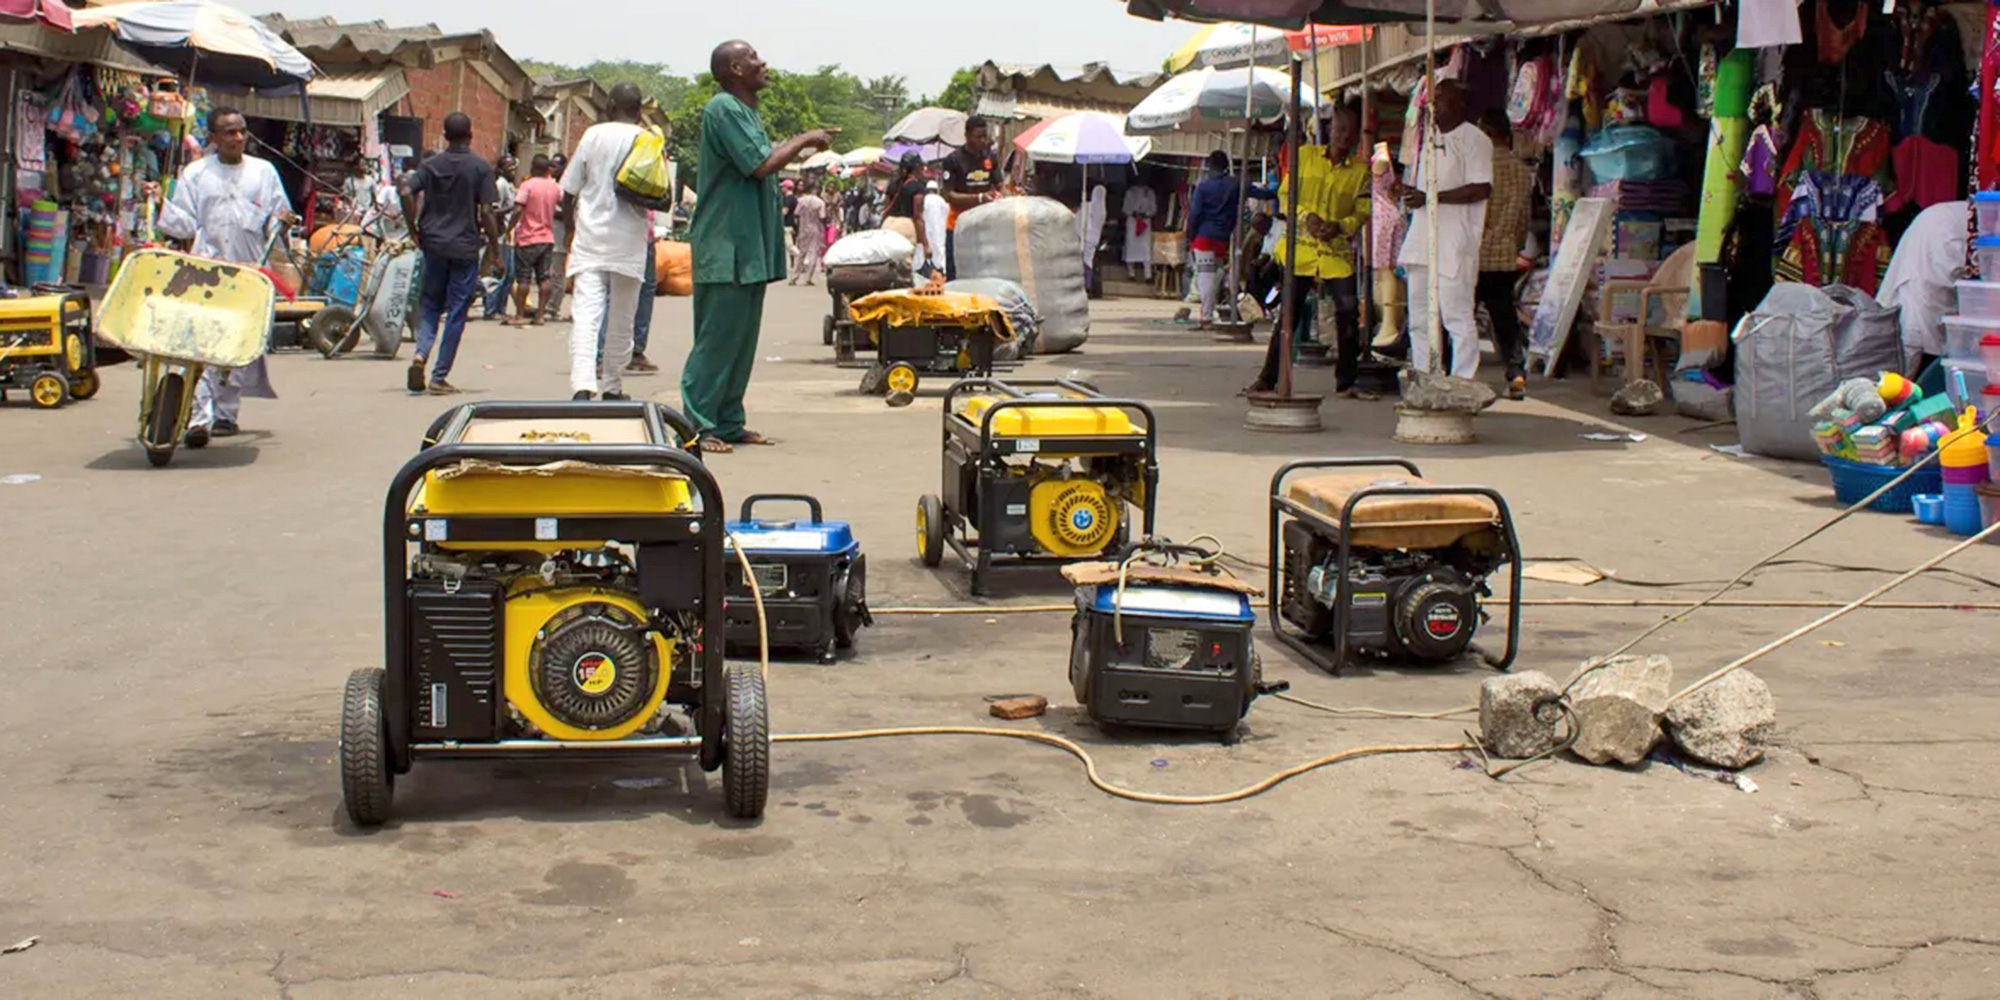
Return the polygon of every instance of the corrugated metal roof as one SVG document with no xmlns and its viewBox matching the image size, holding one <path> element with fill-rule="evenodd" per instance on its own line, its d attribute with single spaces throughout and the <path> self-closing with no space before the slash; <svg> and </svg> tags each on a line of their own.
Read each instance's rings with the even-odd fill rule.
<svg viewBox="0 0 2000 1000">
<path fill-rule="evenodd" d="M 1088 63 L 1081 66 L 1059 66 L 1052 64 L 1006 64 L 989 61 L 985 64 L 1001 76 L 1034 77 L 1038 75 L 1046 75 L 1055 82 L 1069 84 L 1087 84 L 1101 81 L 1128 87 L 1150 88 L 1164 82 L 1166 74 L 1156 71 L 1139 72 L 1118 70 L 1101 63 Z"/>
<path fill-rule="evenodd" d="M 307 94 L 310 99 L 312 119 L 315 123 L 338 126 L 359 127 L 396 103 L 410 92 L 403 68 L 394 66 L 373 70 L 322 75 L 307 84 Z M 271 97 L 253 96 L 239 102 L 239 106 L 247 116 L 287 121 L 305 121 L 305 111 L 297 97 Z"/>
</svg>

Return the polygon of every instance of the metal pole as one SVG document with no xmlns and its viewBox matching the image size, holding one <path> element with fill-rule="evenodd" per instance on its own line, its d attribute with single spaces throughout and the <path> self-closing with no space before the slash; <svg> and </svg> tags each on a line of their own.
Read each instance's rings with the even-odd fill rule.
<svg viewBox="0 0 2000 1000">
<path fill-rule="evenodd" d="M 1365 345 L 1372 340 L 1373 290 L 1373 267 L 1372 252 L 1374 244 L 1373 201 L 1371 197 L 1371 212 L 1363 220 L 1356 260 L 1356 280 L 1360 315 L 1361 343 Z M 1369 182 L 1372 195 L 1373 181 L 1372 164 L 1375 136 L 1371 126 L 1372 97 L 1368 77 L 1372 29 L 1366 28 L 1359 48 L 1361 59 L 1361 107 L 1357 133 L 1359 140 L 1358 152 L 1371 167 Z"/>
<path fill-rule="evenodd" d="M 1429 371 L 1438 372 L 1443 357 L 1443 335 L 1439 297 L 1438 252 L 1439 227 L 1435 159 L 1432 153 L 1433 143 L 1437 141 L 1435 117 L 1436 68 L 1435 51 L 1436 0 L 1426 0 L 1426 72 L 1428 104 L 1420 120 L 1420 168 L 1424 176 L 1427 241 L 1426 253 L 1427 261 L 1427 335 L 1431 345 Z"/>
<path fill-rule="evenodd" d="M 1289 171 L 1286 183 L 1288 192 L 1285 282 L 1282 295 L 1280 330 L 1275 333 L 1279 346 L 1279 370 L 1278 397 L 1288 399 L 1292 397 L 1292 341 L 1296 314 L 1301 304 L 1297 300 L 1293 271 L 1295 267 L 1299 225 L 1298 204 L 1300 183 L 1299 170 L 1301 130 L 1300 123 L 1300 95 L 1303 75 L 1302 68 L 1291 59 L 1292 74 L 1287 134 Z"/>
<path fill-rule="evenodd" d="M 1254 105 L 1257 27 L 1253 22 L 1250 33 L 1250 45 L 1245 64 L 1246 80 L 1245 90 L 1243 155 L 1240 159 L 1239 180 L 1238 218 L 1232 221 L 1229 260 L 1229 293 L 1228 312 L 1231 322 L 1241 322 L 1242 318 L 1237 306 L 1241 293 L 1241 261 L 1244 252 L 1241 221 L 1243 207 L 1247 201 L 1248 174 L 1247 170 L 1250 145 L 1250 125 Z"/>
</svg>

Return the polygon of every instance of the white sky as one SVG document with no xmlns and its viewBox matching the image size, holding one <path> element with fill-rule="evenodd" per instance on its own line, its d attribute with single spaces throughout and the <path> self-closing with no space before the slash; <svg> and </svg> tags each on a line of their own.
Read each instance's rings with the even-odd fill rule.
<svg viewBox="0 0 2000 1000">
<path fill-rule="evenodd" d="M 329 15 L 344 21 L 384 20 L 393 26 L 432 22 L 451 32 L 488 28 L 513 56 L 579 65 L 598 59 L 663 62 L 682 75 L 705 70 L 709 52 L 717 43 L 739 36 L 753 43 L 774 68 L 803 71 L 834 62 L 861 77 L 906 75 L 913 96 L 940 90 L 955 69 L 985 61 L 1074 65 L 1096 60 L 1127 71 L 1152 71 L 1197 28 L 1186 23 L 1148 21 L 1127 15 L 1120 0 L 1005 0 L 983 3 L 929 0 L 588 0 L 428 0 L 423 4 L 386 0 L 230 0 L 256 13 L 275 8 L 294 18 Z"/>
</svg>

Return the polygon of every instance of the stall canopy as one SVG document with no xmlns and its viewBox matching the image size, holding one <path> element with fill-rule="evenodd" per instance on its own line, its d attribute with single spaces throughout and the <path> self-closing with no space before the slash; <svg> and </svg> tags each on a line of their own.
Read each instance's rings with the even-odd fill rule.
<svg viewBox="0 0 2000 1000">
<path fill-rule="evenodd" d="M 155 2 L 122 3 L 76 10 L 71 14 L 79 31 L 95 28 L 110 32 L 119 42 L 140 55 L 197 84 L 247 89 L 291 89 L 317 75 L 313 62 L 263 24 L 232 7 L 206 0 L 159 0 Z"/>
<path fill-rule="evenodd" d="M 59 64 L 68 63 L 94 65 L 116 70 L 147 75 L 166 75 L 169 71 L 145 60 L 120 45 L 110 36 L 102 32 L 75 34 L 53 31 L 40 24 L 0 20 L 0 51 L 14 52 Z"/>
<path fill-rule="evenodd" d="M 65 32 L 74 31 L 70 7 L 58 0 L 0 0 L 0 18 L 42 23 L 52 29 Z"/>
<path fill-rule="evenodd" d="M 1347 25 L 1424 20 L 1433 0 L 1124 0 L 1128 14 L 1154 20 L 1173 18 L 1198 22 L 1239 21 L 1296 29 L 1307 23 Z M 1434 0 L 1434 14 L 1438 21 L 1534 24 L 1617 16 L 1640 11 L 1654 4 L 1654 0 Z"/>
<path fill-rule="evenodd" d="M 402 66 L 389 66 L 349 73 L 318 76 L 305 86 L 311 109 L 311 121 L 317 124 L 357 128 L 393 107 L 411 92 Z M 247 116 L 285 121 L 307 121 L 304 110 L 295 96 L 248 95 L 236 104 Z"/>
</svg>

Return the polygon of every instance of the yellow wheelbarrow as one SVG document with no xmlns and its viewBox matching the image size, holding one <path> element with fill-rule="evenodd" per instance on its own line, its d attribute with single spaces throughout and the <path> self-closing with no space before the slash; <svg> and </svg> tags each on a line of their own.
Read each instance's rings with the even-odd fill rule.
<svg viewBox="0 0 2000 1000">
<path fill-rule="evenodd" d="M 239 368 L 250 364 L 266 354 L 275 311 L 275 289 L 270 279 L 254 268 L 163 250 L 140 250 L 125 259 L 101 303 L 97 323 L 100 337 L 142 359 L 143 382 L 138 435 L 149 461 L 157 468 L 168 464 L 186 429 L 196 385 L 208 367 Z"/>
</svg>

